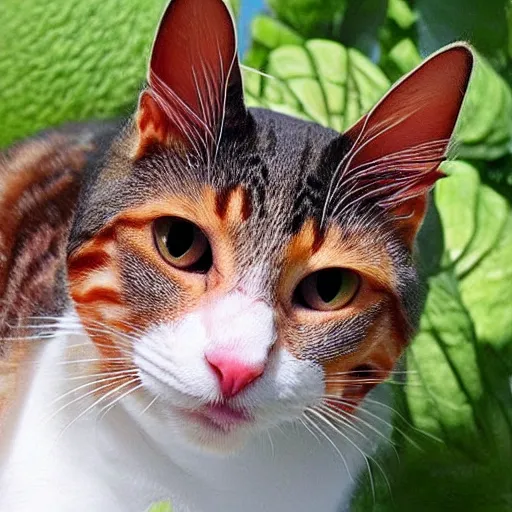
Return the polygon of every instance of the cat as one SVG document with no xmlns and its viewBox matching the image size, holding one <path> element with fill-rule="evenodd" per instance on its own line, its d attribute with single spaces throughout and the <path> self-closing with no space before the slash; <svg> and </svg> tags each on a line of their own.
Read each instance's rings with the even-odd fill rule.
<svg viewBox="0 0 512 512">
<path fill-rule="evenodd" d="M 389 377 L 417 327 L 422 305 L 422 289 L 414 258 L 414 242 L 427 208 L 429 190 L 443 174 L 437 169 L 445 157 L 471 75 L 473 57 L 470 48 L 460 42 L 441 50 L 396 84 L 374 108 L 344 134 L 264 109 L 246 109 L 232 17 L 221 0 L 172 0 L 162 18 L 151 52 L 148 80 L 133 118 L 123 124 L 105 122 L 68 125 L 17 144 L 0 158 L 0 256 L 0 337 L 0 512 L 142 512 L 157 501 L 171 499 L 175 512 L 331 512 L 349 509 L 354 487 L 390 429 L 383 382 Z"/>
</svg>

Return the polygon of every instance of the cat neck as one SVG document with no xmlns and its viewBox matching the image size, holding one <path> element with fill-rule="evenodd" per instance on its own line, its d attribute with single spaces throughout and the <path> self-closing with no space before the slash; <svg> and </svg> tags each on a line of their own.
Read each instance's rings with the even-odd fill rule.
<svg viewBox="0 0 512 512">
<path fill-rule="evenodd" d="M 108 409 L 108 402 L 97 402 L 97 396 L 91 395 L 78 399 L 91 389 L 86 386 L 74 392 L 83 381 L 76 379 L 94 367 L 95 347 L 85 333 L 67 333 L 63 327 L 42 349 L 34 369 L 32 383 L 24 402 L 11 451 L 4 468 L 3 478 L 8 475 L 12 490 L 26 482 L 27 466 L 34 475 L 34 479 L 43 474 L 49 490 L 53 484 L 58 489 L 68 488 L 62 493 L 54 489 L 54 496 L 65 500 L 66 491 L 75 505 L 83 497 L 84 507 L 117 511 L 144 510 L 154 501 L 170 498 L 176 511 L 210 512 L 217 509 L 226 512 L 273 510 L 292 512 L 316 510 L 336 511 L 349 503 L 355 481 L 365 464 L 363 453 L 372 454 L 377 444 L 365 431 L 365 439 L 349 429 L 342 435 L 301 424 L 286 424 L 255 436 L 241 451 L 223 456 L 193 448 L 180 441 L 150 414 L 143 413 L 144 407 L 135 399 L 126 397 Z M 91 485 L 107 500 L 113 495 L 117 498 L 105 503 L 90 502 Z M 83 475 L 95 475 L 93 482 L 83 480 Z M 372 427 L 382 432 L 382 422 Z M 0 497 L 0 509 L 4 506 Z"/>
</svg>

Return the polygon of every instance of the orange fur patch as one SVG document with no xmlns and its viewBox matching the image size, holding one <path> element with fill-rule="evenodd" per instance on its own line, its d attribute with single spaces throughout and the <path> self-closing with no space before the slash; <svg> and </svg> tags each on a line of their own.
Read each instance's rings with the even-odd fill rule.
<svg viewBox="0 0 512 512">
<path fill-rule="evenodd" d="M 21 398 L 22 389 L 29 381 L 29 376 L 25 374 L 30 357 L 40 345 L 36 342 L 25 341 L 26 330 L 22 329 L 29 317 L 39 311 L 53 311 L 56 275 L 64 266 L 67 235 L 79 188 L 79 175 L 86 162 L 87 154 L 95 149 L 91 143 L 81 143 L 64 135 L 51 134 L 40 138 L 22 143 L 0 156 L 0 213 L 4 221 L 0 227 L 0 303 L 4 304 L 0 311 L 0 439 L 3 439 Z"/>
</svg>

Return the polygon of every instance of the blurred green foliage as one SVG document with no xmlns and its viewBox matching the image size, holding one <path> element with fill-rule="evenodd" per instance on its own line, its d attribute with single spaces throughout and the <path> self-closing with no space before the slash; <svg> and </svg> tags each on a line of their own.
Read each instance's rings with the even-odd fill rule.
<svg viewBox="0 0 512 512">
<path fill-rule="evenodd" d="M 173 510 L 172 506 L 167 502 L 163 502 L 154 505 L 150 508 L 149 512 L 172 512 Z"/>
<path fill-rule="evenodd" d="M 384 449 L 380 468 L 373 466 L 374 493 L 369 474 L 354 502 L 354 510 L 362 512 L 422 511 L 506 512 L 512 510 L 512 157 L 512 43 L 512 4 L 504 0 L 471 1 L 417 0 L 345 0 L 335 9 L 331 2 L 282 0 L 268 0 L 269 11 L 253 20 L 252 45 L 246 55 L 246 64 L 263 71 L 266 75 L 246 72 L 246 90 L 249 104 L 268 107 L 343 131 L 382 96 L 391 83 L 415 67 L 425 56 L 451 42 L 466 39 L 477 49 L 477 63 L 458 127 L 452 159 L 442 169 L 450 176 L 436 186 L 431 210 L 419 237 L 419 257 L 428 288 L 428 296 L 419 332 L 406 355 L 407 373 L 403 383 L 397 387 L 394 441 L 398 452 L 399 462 Z M 302 10 L 314 4 L 315 16 Z"/>
</svg>

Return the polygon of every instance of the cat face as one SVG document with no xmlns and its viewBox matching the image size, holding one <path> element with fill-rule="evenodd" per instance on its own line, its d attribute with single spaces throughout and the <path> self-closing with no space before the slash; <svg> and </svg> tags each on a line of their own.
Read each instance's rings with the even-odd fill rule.
<svg viewBox="0 0 512 512">
<path fill-rule="evenodd" d="M 441 174 L 436 170 L 445 154 L 470 75 L 472 60 L 470 51 L 460 44 L 437 54 L 396 86 L 375 108 L 345 134 L 263 110 L 245 109 L 232 20 L 221 0 L 174 0 L 166 10 L 154 44 L 147 89 L 142 93 L 135 118 L 112 148 L 106 162 L 84 185 L 70 241 L 68 263 L 69 287 L 77 312 L 100 353 L 102 370 L 119 376 L 112 386 L 124 385 L 123 394 L 133 388 L 141 403 L 156 400 L 149 412 L 183 440 L 209 449 L 230 450 L 243 444 L 254 433 L 286 421 L 297 421 L 313 407 L 328 407 L 332 414 L 350 415 L 371 388 L 387 377 L 415 329 L 421 304 L 418 280 L 411 253 L 415 236 L 425 213 L 428 190 Z M 126 376 L 134 369 L 136 380 Z"/>
</svg>

